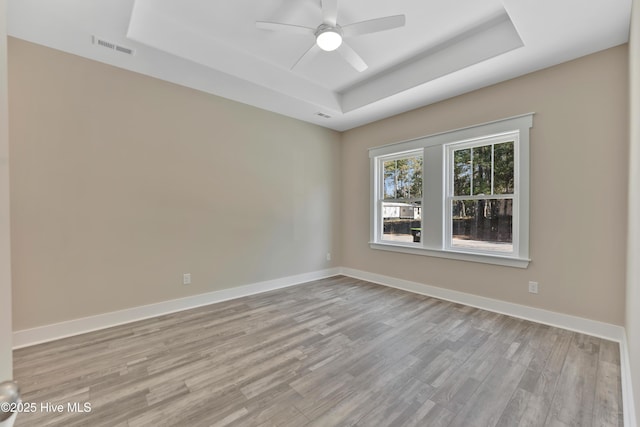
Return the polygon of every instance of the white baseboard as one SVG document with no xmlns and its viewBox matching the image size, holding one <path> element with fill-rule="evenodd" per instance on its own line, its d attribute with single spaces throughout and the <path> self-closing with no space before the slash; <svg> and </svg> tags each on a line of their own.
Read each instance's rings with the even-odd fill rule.
<svg viewBox="0 0 640 427">
<path fill-rule="evenodd" d="M 628 427 L 634 427 L 638 426 L 636 417 L 634 395 L 632 387 L 631 372 L 629 353 L 626 334 L 625 334 L 620 344 L 621 370 L 621 381 L 624 417 L 624 425 Z"/>
<path fill-rule="evenodd" d="M 14 349 L 101 329 L 148 318 L 233 299 L 334 276 L 339 274 L 387 286 L 499 313 L 619 342 L 623 341 L 625 334 L 623 327 L 602 322 L 470 294 L 349 268 L 339 267 L 307 273 L 201 294 L 123 310 L 96 315 L 14 332 L 13 337 Z"/>
<path fill-rule="evenodd" d="M 340 270 L 343 275 L 415 293 L 482 309 L 573 331 L 578 332 L 613 341 L 621 342 L 625 334 L 623 326 L 615 325 L 574 316 L 489 298 L 433 286 L 349 268 L 343 268 Z"/>
<path fill-rule="evenodd" d="M 625 331 L 623 327 L 602 322 L 470 294 L 349 268 L 339 267 L 256 283 L 163 302 L 112 312 L 14 332 L 13 337 L 14 350 L 33 345 L 162 315 L 296 285 L 334 276 L 340 274 L 382 285 L 503 314 L 606 339 L 620 343 L 622 391 L 625 427 L 637 426 L 631 382 L 630 364 Z"/>
<path fill-rule="evenodd" d="M 340 274 L 340 268 L 334 268 L 285 277 L 187 297 L 121 310 L 24 330 L 14 331 L 13 336 L 13 348 L 17 349 L 58 339 L 81 334 L 153 317 L 256 294 L 334 276 Z"/>
</svg>

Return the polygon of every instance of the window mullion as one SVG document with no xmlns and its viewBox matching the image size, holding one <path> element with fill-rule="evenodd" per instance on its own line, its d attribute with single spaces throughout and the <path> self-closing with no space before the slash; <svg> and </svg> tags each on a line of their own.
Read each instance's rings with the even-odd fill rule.
<svg viewBox="0 0 640 427">
<path fill-rule="evenodd" d="M 452 201 L 463 200 L 478 200 L 501 199 L 513 199 L 515 194 L 497 194 L 495 195 L 488 195 L 466 196 L 449 196 Z"/>
<path fill-rule="evenodd" d="M 394 163 L 395 168 L 394 169 L 394 195 L 397 199 L 398 193 L 398 160 L 395 160 Z"/>
<path fill-rule="evenodd" d="M 494 176 L 495 172 L 494 161 L 495 149 L 494 151 L 495 145 L 496 144 L 492 144 L 491 147 L 491 193 L 493 196 L 494 192 Z"/>
<path fill-rule="evenodd" d="M 475 148 L 471 147 L 470 154 L 470 191 L 469 195 L 472 196 L 474 195 L 473 189 L 474 187 L 474 149 Z"/>
</svg>

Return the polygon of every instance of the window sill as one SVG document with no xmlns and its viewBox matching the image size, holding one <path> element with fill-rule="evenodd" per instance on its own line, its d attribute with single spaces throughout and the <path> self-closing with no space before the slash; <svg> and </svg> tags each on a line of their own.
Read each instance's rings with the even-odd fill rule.
<svg viewBox="0 0 640 427">
<path fill-rule="evenodd" d="M 389 243 L 370 242 L 369 246 L 373 249 L 412 254 L 465 261 L 505 266 L 525 269 L 529 266 L 530 259 L 483 254 L 479 254 L 464 252 L 459 252 L 447 250 L 431 249 L 415 246 L 401 245 Z"/>
</svg>

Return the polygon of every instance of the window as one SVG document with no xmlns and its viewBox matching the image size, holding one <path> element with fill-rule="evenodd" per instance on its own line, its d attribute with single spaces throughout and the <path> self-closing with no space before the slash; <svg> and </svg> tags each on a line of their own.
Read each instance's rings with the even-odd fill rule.
<svg viewBox="0 0 640 427">
<path fill-rule="evenodd" d="M 512 118 L 376 148 L 370 150 L 372 170 L 371 248 L 511 266 L 524 268 L 528 265 L 529 171 L 529 130 L 532 126 L 532 114 Z"/>
<path fill-rule="evenodd" d="M 383 223 L 382 234 L 382 241 L 418 242 L 421 228 L 422 178 L 423 161 L 421 151 L 402 155 L 383 158 L 381 167 L 383 175 L 381 180 L 382 188 L 380 192 L 382 194 L 381 209 Z"/>
<path fill-rule="evenodd" d="M 489 253 L 514 254 L 513 221 L 513 207 L 518 205 L 515 190 L 515 175 L 514 160 L 518 137 L 517 132 L 507 135 L 477 140 L 465 143 L 455 143 L 447 146 L 447 160 L 446 243 L 446 248 Z"/>
</svg>

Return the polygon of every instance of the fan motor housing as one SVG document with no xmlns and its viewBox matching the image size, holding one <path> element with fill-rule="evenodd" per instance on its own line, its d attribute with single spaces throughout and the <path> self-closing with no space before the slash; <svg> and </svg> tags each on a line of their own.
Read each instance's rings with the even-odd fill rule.
<svg viewBox="0 0 640 427">
<path fill-rule="evenodd" d="M 338 48 L 342 43 L 342 30 L 339 25 L 332 26 L 325 24 L 321 24 L 314 33 L 316 37 L 316 41 L 318 46 L 322 49 L 326 51 L 332 51 Z"/>
</svg>

